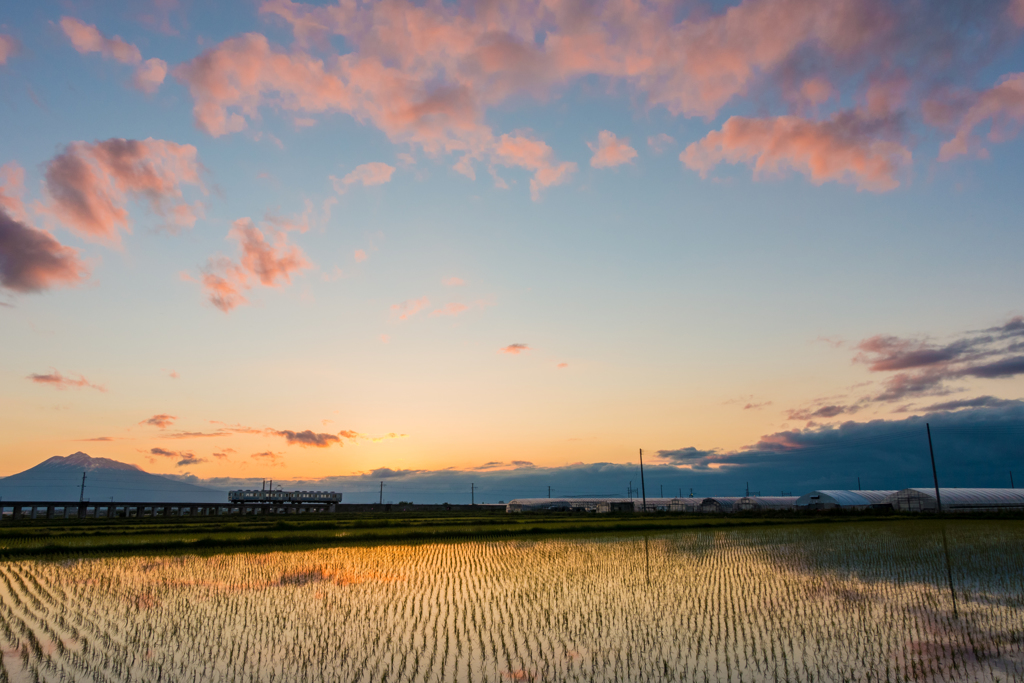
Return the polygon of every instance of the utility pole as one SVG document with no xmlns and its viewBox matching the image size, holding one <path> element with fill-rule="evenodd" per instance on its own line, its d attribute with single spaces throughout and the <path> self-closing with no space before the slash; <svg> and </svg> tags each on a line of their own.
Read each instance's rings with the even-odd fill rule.
<svg viewBox="0 0 1024 683">
<path fill-rule="evenodd" d="M 639 449 L 640 453 L 640 461 L 641 479 L 642 485 L 643 505 L 643 509 L 646 513 L 646 499 L 645 488 L 643 467 L 642 458 L 642 449 L 643 448 Z"/>
<path fill-rule="evenodd" d="M 549 484 L 548 489 L 548 497 L 550 500 L 551 496 L 551 487 Z"/>
<path fill-rule="evenodd" d="M 937 509 L 938 515 L 942 513 L 941 501 L 938 481 L 931 436 L 930 431 L 930 425 L 926 422 L 926 429 L 928 437 L 929 448 L 933 473 L 934 484 L 937 503 Z"/>
<path fill-rule="evenodd" d="M 81 486 L 80 495 L 80 503 L 84 502 L 84 490 L 86 478 L 86 473 L 87 472 L 83 471 Z"/>
<path fill-rule="evenodd" d="M 1010 475 L 1011 489 L 1015 489 L 1014 484 L 1012 473 L 1012 471 L 1010 471 Z"/>
<path fill-rule="evenodd" d="M 383 488 L 384 484 L 382 481 L 380 484 L 380 503 L 382 506 L 382 500 Z"/>
<path fill-rule="evenodd" d="M 630 499 L 631 501 L 632 499 L 633 490 L 632 485 L 632 481 L 630 480 L 628 489 L 627 490 L 628 495 Z"/>
<path fill-rule="evenodd" d="M 471 482 L 471 504 L 475 506 L 475 484 Z"/>
<path fill-rule="evenodd" d="M 748 497 L 749 497 L 749 482 L 746 482 L 746 491 L 745 496 Z"/>
</svg>

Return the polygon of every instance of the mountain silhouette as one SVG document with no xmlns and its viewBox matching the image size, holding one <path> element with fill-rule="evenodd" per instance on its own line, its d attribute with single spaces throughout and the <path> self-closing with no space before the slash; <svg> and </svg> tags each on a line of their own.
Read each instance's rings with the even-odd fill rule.
<svg viewBox="0 0 1024 683">
<path fill-rule="evenodd" d="M 92 457 L 82 451 L 66 456 L 54 456 L 37 465 L 22 472 L 0 479 L 0 501 L 46 501 L 67 502 L 78 501 L 81 493 L 82 476 L 85 472 L 84 498 L 92 502 L 166 502 L 206 503 L 227 502 L 226 492 L 194 485 L 145 472 L 137 466 L 102 457 Z"/>
</svg>

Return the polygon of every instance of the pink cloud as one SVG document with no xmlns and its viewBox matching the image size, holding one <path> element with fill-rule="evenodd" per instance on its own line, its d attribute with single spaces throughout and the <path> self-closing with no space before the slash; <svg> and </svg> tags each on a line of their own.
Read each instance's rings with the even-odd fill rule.
<svg viewBox="0 0 1024 683">
<path fill-rule="evenodd" d="M 202 186 L 196 147 L 150 138 L 140 141 L 115 138 L 93 143 L 73 142 L 60 154 L 48 162 L 45 173 L 45 186 L 48 198 L 42 209 L 86 238 L 120 244 L 119 230 L 130 231 L 129 215 L 125 206 L 129 198 L 147 199 L 152 211 L 167 220 L 166 228 L 174 229 L 193 226 L 197 218 L 196 210 L 184 201 L 181 186 L 187 184 Z"/>
<path fill-rule="evenodd" d="M 356 249 L 353 255 L 354 259 L 358 264 L 364 262 L 369 259 L 366 251 L 362 249 Z"/>
<path fill-rule="evenodd" d="M 997 85 L 971 98 L 971 102 L 961 117 L 954 137 L 940 146 L 939 161 L 947 161 L 972 152 L 981 156 L 987 155 L 987 151 L 976 138 L 973 130 L 986 121 L 991 121 L 988 140 L 994 142 L 1005 141 L 1015 136 L 1024 124 L 1024 73 L 1004 75 Z"/>
<path fill-rule="evenodd" d="M 158 447 L 154 447 L 149 450 L 149 455 L 154 456 L 179 460 L 175 465 L 178 467 L 201 464 L 209 461 L 205 458 L 198 457 L 194 453 L 185 451 L 172 451 Z M 156 459 L 151 457 L 151 461 Z"/>
<path fill-rule="evenodd" d="M 632 162 L 637 155 L 636 150 L 629 145 L 628 140 L 620 140 L 612 131 L 604 130 L 599 133 L 597 143 L 586 143 L 593 153 L 590 164 L 594 168 L 608 168 Z"/>
<path fill-rule="evenodd" d="M 814 76 L 803 81 L 800 86 L 800 95 L 809 104 L 816 106 L 824 103 L 836 95 L 836 91 L 828 79 L 822 76 Z"/>
<path fill-rule="evenodd" d="M 10 57 L 16 54 L 20 48 L 20 44 L 13 36 L 5 34 L 0 34 L 0 65 L 5 65 Z"/>
<path fill-rule="evenodd" d="M 78 251 L 59 242 L 47 231 L 36 228 L 28 223 L 21 197 L 24 183 L 24 170 L 17 164 L 12 162 L 0 167 L 0 285 L 14 291 L 27 293 L 38 292 L 58 286 L 73 286 L 82 282 L 88 275 L 88 269 L 79 257 Z"/>
<path fill-rule="evenodd" d="M 24 192 L 24 170 L 17 162 L 8 162 L 0 167 L 0 209 L 4 210 L 9 216 L 17 220 L 23 220 L 27 218 L 22 200 Z"/>
<path fill-rule="evenodd" d="M 101 392 L 107 392 L 104 386 L 94 384 L 85 379 L 82 375 L 78 375 L 77 379 L 63 375 L 59 372 L 51 368 L 51 372 L 44 374 L 31 374 L 27 378 L 36 383 L 51 386 L 57 389 L 62 390 L 69 388 L 82 388 L 86 387 L 95 389 Z"/>
<path fill-rule="evenodd" d="M 755 178 L 783 173 L 787 169 L 793 169 L 807 176 L 817 185 L 830 181 L 855 184 L 859 189 L 880 192 L 895 189 L 900 183 L 898 178 L 911 164 L 911 152 L 900 143 L 879 137 L 882 131 L 879 126 L 852 113 L 845 113 L 820 122 L 789 116 L 761 119 L 734 116 L 727 120 L 720 131 L 712 131 L 702 140 L 688 146 L 680 155 L 680 160 L 688 167 L 704 176 L 719 163 L 746 163 L 753 166 Z"/>
<path fill-rule="evenodd" d="M 291 273 L 311 267 L 301 250 L 296 246 L 288 244 L 285 234 L 280 233 L 274 245 L 267 241 L 264 233 L 254 226 L 251 219 L 243 218 L 235 221 L 228 236 L 237 240 L 242 250 L 241 266 L 246 272 L 255 276 L 264 287 L 276 287 L 290 282 Z"/>
<path fill-rule="evenodd" d="M 126 42 L 118 36 L 107 38 L 93 25 L 86 24 L 74 18 L 65 16 L 60 21 L 61 28 L 79 54 L 99 53 L 105 57 L 119 62 L 137 67 L 133 83 L 139 89 L 151 94 L 158 90 L 167 73 L 167 64 L 162 60 L 154 58 L 143 61 L 141 53 L 135 45 Z"/>
<path fill-rule="evenodd" d="M 393 173 L 396 169 L 388 164 L 380 162 L 371 162 L 357 166 L 352 172 L 339 179 L 330 175 L 334 188 L 339 194 L 343 194 L 351 184 L 360 183 L 364 186 L 371 186 L 383 184 L 390 182 Z"/>
<path fill-rule="evenodd" d="M 238 262 L 222 256 L 211 258 L 201 270 L 201 283 L 211 303 L 225 313 L 248 301 L 242 293 L 256 285 L 266 287 L 279 287 L 290 283 L 292 274 L 312 267 L 300 248 L 288 242 L 287 233 L 270 225 L 265 226 L 266 233 L 255 226 L 250 218 L 242 218 L 235 221 L 227 236 L 237 241 L 242 254 Z M 274 238 L 272 242 L 267 240 L 267 234 Z"/>
<path fill-rule="evenodd" d="M 381 334 L 379 337 L 380 341 L 384 344 L 388 344 L 390 340 L 390 339 L 389 335 L 385 334 Z"/>
<path fill-rule="evenodd" d="M 455 302 L 447 304 L 441 308 L 433 310 L 430 314 L 431 317 L 442 316 L 456 316 L 464 312 L 469 309 L 469 306 L 459 303 L 453 303 Z"/>
<path fill-rule="evenodd" d="M 165 79 L 167 72 L 167 63 L 160 59 L 152 58 L 146 60 L 138 66 L 132 81 L 136 88 L 148 94 L 152 94 L 156 92 Z"/>
<path fill-rule="evenodd" d="M 311 447 L 324 448 L 336 443 L 341 444 L 341 437 L 328 433 L 316 433 L 310 430 L 306 430 L 298 432 L 290 430 L 281 430 L 272 432 L 275 434 L 284 437 L 289 445 L 297 445 L 303 447 Z"/>
<path fill-rule="evenodd" d="M 556 365 L 556 368 L 562 369 L 568 367 L 568 363 L 566 362 L 561 362 Z"/>
<path fill-rule="evenodd" d="M 452 276 L 454 277 L 443 278 L 442 283 L 446 286 L 462 286 L 466 283 L 461 278 Z"/>
<path fill-rule="evenodd" d="M 277 465 L 279 460 L 283 457 L 284 453 L 278 453 L 270 451 L 265 451 L 263 452 L 255 453 L 250 456 L 252 459 L 259 460 L 263 460 L 268 462 L 272 465 Z"/>
<path fill-rule="evenodd" d="M 1011 0 L 1007 11 L 1012 21 L 1019 27 L 1024 27 L 1024 0 Z"/>
<path fill-rule="evenodd" d="M 398 68 L 384 65 L 395 61 L 391 55 L 351 53 L 338 58 L 330 65 L 301 51 L 285 52 L 272 48 L 264 36 L 252 33 L 227 40 L 173 71 L 176 78 L 188 86 L 195 104 L 194 113 L 197 125 L 214 137 L 243 130 L 265 105 L 297 113 L 346 112 L 361 121 L 371 121 L 393 141 L 416 145 L 431 155 L 455 152 L 464 153 L 455 169 L 473 178 L 472 162 L 483 159 L 505 166 L 521 166 L 535 172 L 530 186 L 535 198 L 540 189 L 564 182 L 577 166 L 569 162 L 555 163 L 548 145 L 518 135 L 495 138 L 490 128 L 481 123 L 482 114 L 467 85 L 436 85 L 437 65 L 427 65 L 408 52 L 409 46 L 387 43 L 404 54 Z M 395 4 L 394 9 L 379 8 L 380 13 L 411 11 L 418 26 L 406 25 L 424 50 L 468 48 L 465 26 L 446 26 L 428 11 Z M 384 164 L 349 179 L 334 180 L 339 192 L 354 182 L 386 182 L 393 167 Z M 281 13 L 298 22 L 297 32 L 306 33 L 297 14 L 306 14 L 306 7 L 289 3 L 266 3 L 260 11 Z M 540 148 L 524 150 L 532 142 Z M 443 34 L 445 43 L 435 43 Z"/>
<path fill-rule="evenodd" d="M 419 299 L 411 299 L 401 303 L 392 305 L 391 310 L 399 315 L 399 320 L 405 320 L 415 315 L 429 305 L 429 298 L 425 296 Z"/>
<path fill-rule="evenodd" d="M 555 162 L 552 148 L 542 141 L 530 138 L 520 132 L 512 135 L 503 134 L 493 149 L 493 159 L 495 163 L 510 167 L 522 167 L 535 173 L 530 182 L 531 196 L 534 201 L 538 201 L 541 189 L 564 183 L 577 169 L 576 162 Z"/>
<path fill-rule="evenodd" d="M 260 34 L 251 33 L 227 40 L 190 61 L 175 68 L 172 75 L 188 87 L 195 103 L 193 111 L 197 127 L 215 137 L 243 130 L 247 126 L 246 117 L 254 117 L 260 105 L 269 97 L 273 105 L 292 112 L 320 113 L 332 110 L 348 111 L 351 107 L 352 99 L 347 85 L 326 71 L 322 61 L 302 53 L 288 54 L 272 50 L 266 38 Z"/>
<path fill-rule="evenodd" d="M 1024 24 L 1024 0 L 978 6 L 971 19 L 978 40 L 968 39 L 959 17 L 939 3 L 901 3 L 890 0 L 744 0 L 711 6 L 655 2 L 641 3 L 601 0 L 574 5 L 538 0 L 499 4 L 418 2 L 406 0 L 372 3 L 307 4 L 290 0 L 264 0 L 259 11 L 289 24 L 295 39 L 288 48 L 275 46 L 255 32 L 226 39 L 172 72 L 190 91 L 197 126 L 215 136 L 241 131 L 270 109 L 306 123 L 324 113 L 343 113 L 383 131 L 392 142 L 409 145 L 429 156 L 456 154 L 455 170 L 475 179 L 475 165 L 518 167 L 532 171 L 531 194 L 568 180 L 576 166 L 547 155 L 523 154 L 485 123 L 487 110 L 528 96 L 547 102 L 586 78 L 608 84 L 610 90 L 627 90 L 646 108 L 662 107 L 673 115 L 711 119 L 736 98 L 757 94 L 757 108 L 777 99 L 798 114 L 835 100 L 835 93 L 853 91 L 859 102 L 874 85 L 904 77 L 921 93 L 940 77 L 952 80 L 980 60 L 981 44 L 999 44 L 1009 37 L 999 22 Z M 838 174 L 866 189 L 894 187 L 893 176 L 862 169 Z M 879 157 L 902 157 L 898 144 L 885 139 L 868 152 L 864 162 L 870 166 Z M 852 146 L 864 146 L 864 135 L 855 135 Z M 836 180 L 834 169 L 816 177 Z M 806 157 L 794 159 L 799 167 L 810 163 Z M 819 129 L 836 122 L 814 122 Z M 508 184 L 496 176 L 498 188 Z"/>
<path fill-rule="evenodd" d="M 174 416 L 166 414 L 158 414 L 138 423 L 141 425 L 155 426 L 161 429 L 165 429 L 167 427 L 172 425 L 177 418 Z"/>
<path fill-rule="evenodd" d="M 60 26 L 76 50 L 82 54 L 96 52 L 125 64 L 139 64 L 142 60 L 141 53 L 137 47 L 123 40 L 118 35 L 111 39 L 104 37 L 94 25 L 90 25 L 73 18 L 65 16 L 60 21 Z"/>
<path fill-rule="evenodd" d="M 670 147 L 676 144 L 676 140 L 671 136 L 665 133 L 661 133 L 656 135 L 647 137 L 648 146 L 657 154 L 663 153 Z"/>
<path fill-rule="evenodd" d="M 527 344 L 521 343 L 514 343 L 500 349 L 499 348 L 499 353 L 513 355 L 517 355 L 523 352 L 530 350 L 530 348 Z"/>
</svg>

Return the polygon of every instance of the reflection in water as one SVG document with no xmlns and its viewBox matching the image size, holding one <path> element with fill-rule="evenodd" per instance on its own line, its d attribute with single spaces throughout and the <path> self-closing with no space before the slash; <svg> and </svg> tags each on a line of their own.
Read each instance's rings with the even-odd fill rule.
<svg viewBox="0 0 1024 683">
<path fill-rule="evenodd" d="M 947 576 L 960 590 L 949 594 L 940 582 L 939 522 L 859 523 L 649 535 L 635 537 L 444 543 L 204 556 L 129 557 L 0 563 L 0 639 L 4 667 L 11 680 L 180 681 L 681 681 L 984 680 L 1023 679 L 1024 525 L 1012 522 L 947 521 Z"/>
<path fill-rule="evenodd" d="M 949 553 L 949 549 L 945 524 L 942 527 L 942 537 L 945 562 L 954 618 L 958 618 L 958 614 L 956 598 L 953 581 L 951 563 Z"/>
</svg>

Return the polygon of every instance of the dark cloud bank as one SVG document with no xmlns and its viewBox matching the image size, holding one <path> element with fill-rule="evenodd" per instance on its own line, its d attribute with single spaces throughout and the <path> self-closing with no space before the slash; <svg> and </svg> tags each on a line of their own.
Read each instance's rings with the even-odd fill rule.
<svg viewBox="0 0 1024 683">
<path fill-rule="evenodd" d="M 667 495 L 688 495 L 692 487 L 695 496 L 743 494 L 748 481 L 752 490 L 768 495 L 784 491 L 796 495 L 815 489 L 856 489 L 859 476 L 863 488 L 890 489 L 931 485 L 932 479 L 925 424 L 930 422 L 941 486 L 949 487 L 1010 487 L 1009 472 L 1024 483 L 1024 401 L 983 397 L 949 404 L 962 410 L 937 412 L 898 420 L 851 421 L 835 426 L 781 432 L 764 437 L 750 448 L 729 452 L 682 447 L 653 453 L 644 461 L 648 496 Z M 288 488 L 342 490 L 345 502 L 377 502 L 383 480 L 385 501 L 468 503 L 471 483 L 477 487 L 476 502 L 492 503 L 523 497 L 545 497 L 549 485 L 553 496 L 589 495 L 625 495 L 630 480 L 640 488 L 639 464 L 598 463 L 569 465 L 561 467 L 534 467 L 523 461 L 509 462 L 504 470 L 483 458 L 480 469 L 423 471 L 380 468 L 358 476 L 330 477 L 314 481 L 280 482 Z M 220 489 L 259 486 L 261 479 L 204 479 L 186 473 L 175 478 Z"/>
</svg>

